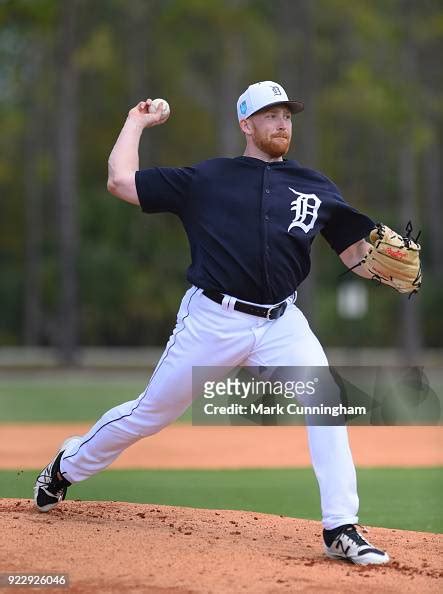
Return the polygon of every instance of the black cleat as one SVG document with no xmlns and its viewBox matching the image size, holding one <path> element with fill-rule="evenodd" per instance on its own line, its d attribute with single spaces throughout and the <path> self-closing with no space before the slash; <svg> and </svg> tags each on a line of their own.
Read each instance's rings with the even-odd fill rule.
<svg viewBox="0 0 443 594">
<path fill-rule="evenodd" d="M 47 512 L 54 508 L 60 502 L 65 499 L 67 490 L 71 483 L 60 474 L 60 461 L 65 450 L 68 444 L 71 444 L 74 440 L 81 444 L 81 438 L 76 436 L 67 439 L 62 445 L 55 458 L 49 463 L 47 467 L 43 469 L 37 478 L 34 488 L 34 499 L 37 509 L 42 512 Z"/>
</svg>

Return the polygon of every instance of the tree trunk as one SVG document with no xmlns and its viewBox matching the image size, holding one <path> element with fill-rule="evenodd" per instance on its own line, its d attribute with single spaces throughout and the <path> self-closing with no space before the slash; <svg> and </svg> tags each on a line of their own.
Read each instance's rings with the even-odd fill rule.
<svg viewBox="0 0 443 594">
<path fill-rule="evenodd" d="M 399 187 L 401 203 L 401 223 L 403 230 L 410 220 L 416 230 L 419 226 L 417 215 L 417 159 L 412 130 L 408 130 L 407 135 L 400 144 L 399 151 Z M 418 361 L 422 343 L 421 325 L 419 309 L 421 297 L 408 299 L 403 296 L 401 302 L 400 343 L 406 363 L 413 364 Z M 411 84 L 417 80 L 417 50 L 411 34 L 414 26 L 414 11 L 412 2 L 408 0 L 404 7 L 404 35 L 402 53 L 402 77 Z"/>
<path fill-rule="evenodd" d="M 149 97 L 155 99 L 160 95 L 154 87 L 151 75 L 148 75 L 149 68 L 148 64 L 152 63 L 154 56 L 152 38 L 152 32 L 150 15 L 153 11 L 148 2 L 144 0 L 131 0 L 126 7 L 126 18 L 124 27 L 126 44 L 128 87 L 128 110 L 139 102 Z M 140 144 L 139 152 L 141 168 L 151 167 L 151 146 L 149 134 L 143 134 Z"/>
<path fill-rule="evenodd" d="M 217 108 L 217 120 L 218 152 L 222 157 L 234 157 L 243 153 L 242 136 L 239 130 L 235 101 L 242 91 L 241 84 L 245 69 L 245 53 L 243 43 L 243 36 L 241 30 L 236 29 L 223 36 L 223 46 L 220 64 L 220 75 L 215 104 Z M 230 0 L 230 9 L 238 9 L 244 0 Z"/>
<path fill-rule="evenodd" d="M 74 57 L 77 39 L 76 23 L 78 0 L 63 0 L 60 4 L 60 38 L 56 60 L 59 86 L 58 93 L 56 123 L 57 127 L 56 140 L 57 163 L 56 180 L 56 188 L 59 235 L 60 290 L 58 336 L 59 356 L 62 363 L 69 364 L 74 363 L 78 344 L 78 278 L 77 267 L 78 245 L 77 141 L 77 120 L 78 100 L 77 95 L 78 73 Z"/>
<path fill-rule="evenodd" d="M 428 148 L 425 154 L 424 163 L 424 181 L 425 189 L 424 193 L 425 201 L 425 211 L 427 215 L 427 225 L 428 235 L 426 238 L 426 243 L 429 247 L 430 275 L 434 282 L 438 280 L 441 282 L 443 275 L 442 257 L 443 251 L 443 238 L 441 226 L 441 222 L 443 219 L 443 211 L 441 203 L 440 191 L 441 185 L 439 146 L 436 139 Z"/>
<path fill-rule="evenodd" d="M 417 189 L 416 169 L 417 165 L 415 152 L 411 142 L 404 142 L 400 149 L 399 158 L 399 179 L 401 202 L 401 222 L 403 229 L 398 230 L 402 232 L 410 219 L 416 230 L 417 229 L 416 187 Z M 418 360 L 422 342 L 419 309 L 420 297 L 408 299 L 404 296 L 401 296 L 401 308 L 400 343 L 402 348 L 406 363 L 412 364 Z"/>
<path fill-rule="evenodd" d="M 41 334 L 42 316 L 41 292 L 42 246 L 43 227 L 42 214 L 42 187 L 38 172 L 39 149 L 41 145 L 42 135 L 40 106 L 34 92 L 34 100 L 29 102 L 26 109 L 27 116 L 23 152 L 25 230 L 25 248 L 24 319 L 23 334 L 24 344 L 28 346 L 37 345 Z M 32 48 L 27 63 L 27 81 L 31 90 L 36 84 L 36 80 L 41 72 L 41 53 L 37 41 L 33 39 Z"/>
</svg>

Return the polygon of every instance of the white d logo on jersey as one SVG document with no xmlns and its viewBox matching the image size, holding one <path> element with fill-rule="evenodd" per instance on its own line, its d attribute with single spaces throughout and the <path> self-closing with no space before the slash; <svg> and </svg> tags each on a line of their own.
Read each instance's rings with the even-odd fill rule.
<svg viewBox="0 0 443 594">
<path fill-rule="evenodd" d="M 288 228 L 288 232 L 294 227 L 301 227 L 306 234 L 313 228 L 318 215 L 318 210 L 321 204 L 321 201 L 316 194 L 303 194 L 290 187 L 289 190 L 298 196 L 297 199 L 291 202 L 291 211 L 295 211 L 295 215 L 293 220 Z M 306 220 L 310 221 L 306 225 Z"/>
</svg>

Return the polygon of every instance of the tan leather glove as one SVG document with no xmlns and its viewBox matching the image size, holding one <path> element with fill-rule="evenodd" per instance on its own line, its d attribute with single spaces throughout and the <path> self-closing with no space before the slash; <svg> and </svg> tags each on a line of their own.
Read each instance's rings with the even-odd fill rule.
<svg viewBox="0 0 443 594">
<path fill-rule="evenodd" d="M 369 237 L 373 247 L 369 251 L 361 263 L 374 280 L 392 287 L 401 293 L 415 293 L 421 288 L 422 278 L 420 259 L 421 246 L 408 237 L 403 237 L 388 227 L 379 223 L 371 232 Z"/>
</svg>

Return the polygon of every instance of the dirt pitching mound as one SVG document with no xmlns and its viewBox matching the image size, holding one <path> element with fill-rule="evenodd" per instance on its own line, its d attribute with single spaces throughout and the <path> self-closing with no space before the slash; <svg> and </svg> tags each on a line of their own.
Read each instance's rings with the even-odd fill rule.
<svg viewBox="0 0 443 594">
<path fill-rule="evenodd" d="M 359 567 L 349 563 L 327 559 L 322 553 L 321 524 L 317 522 L 249 512 L 195 509 L 114 502 L 91 502 L 67 501 L 47 515 L 38 512 L 30 500 L 1 499 L 0 504 L 0 572 L 47 573 L 69 573 L 70 590 L 47 588 L 38 591 L 67 591 L 71 593 L 110 592 L 145 592 L 156 594 L 229 593 L 330 592 L 344 593 L 367 592 L 379 593 L 390 592 L 441 592 L 441 572 L 442 535 L 377 528 L 371 528 L 368 538 L 391 554 L 392 562 L 385 566 Z M 29 588 L 14 588 L 14 591 L 29 592 Z"/>
</svg>

